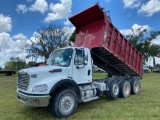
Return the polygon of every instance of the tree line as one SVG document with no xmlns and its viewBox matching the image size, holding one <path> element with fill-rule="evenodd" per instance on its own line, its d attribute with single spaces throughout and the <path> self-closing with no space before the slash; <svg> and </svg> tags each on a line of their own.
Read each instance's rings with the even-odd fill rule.
<svg viewBox="0 0 160 120">
<path fill-rule="evenodd" d="M 36 62 L 35 61 L 31 61 L 27 63 L 24 59 L 20 59 L 19 57 L 11 57 L 10 60 L 5 63 L 5 67 L 3 69 L 1 67 L 0 70 L 4 70 L 2 69 L 6 70 L 15 70 L 15 71 L 26 68 L 35 66 L 36 64 Z"/>
</svg>

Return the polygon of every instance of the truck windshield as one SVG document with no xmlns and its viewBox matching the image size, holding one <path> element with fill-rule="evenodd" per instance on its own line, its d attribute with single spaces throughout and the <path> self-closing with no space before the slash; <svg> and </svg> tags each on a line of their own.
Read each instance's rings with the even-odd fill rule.
<svg viewBox="0 0 160 120">
<path fill-rule="evenodd" d="M 48 65 L 54 65 L 58 66 L 67 67 L 70 65 L 71 57 L 72 59 L 73 49 L 72 48 L 68 48 L 66 49 L 62 49 L 54 51 L 51 53 L 47 62 Z"/>
</svg>

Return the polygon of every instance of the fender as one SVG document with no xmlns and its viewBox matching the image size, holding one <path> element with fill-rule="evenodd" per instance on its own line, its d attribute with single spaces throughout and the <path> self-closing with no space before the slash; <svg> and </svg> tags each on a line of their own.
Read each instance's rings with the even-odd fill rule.
<svg viewBox="0 0 160 120">
<path fill-rule="evenodd" d="M 54 85 L 51 90 L 49 94 L 51 95 L 52 94 L 57 90 L 60 86 L 69 85 L 73 87 L 74 87 L 74 89 L 79 101 L 81 100 L 81 96 L 79 87 L 77 83 L 73 80 L 68 79 L 65 79 L 61 80 Z"/>
</svg>

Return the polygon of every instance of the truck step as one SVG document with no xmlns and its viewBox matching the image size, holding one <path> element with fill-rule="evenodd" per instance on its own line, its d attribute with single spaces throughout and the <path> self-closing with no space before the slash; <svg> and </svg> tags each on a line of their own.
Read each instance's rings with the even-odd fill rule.
<svg viewBox="0 0 160 120">
<path fill-rule="evenodd" d="M 96 96 L 95 97 L 84 99 L 83 98 L 82 102 L 88 102 L 92 100 L 98 99 L 100 97 Z"/>
</svg>

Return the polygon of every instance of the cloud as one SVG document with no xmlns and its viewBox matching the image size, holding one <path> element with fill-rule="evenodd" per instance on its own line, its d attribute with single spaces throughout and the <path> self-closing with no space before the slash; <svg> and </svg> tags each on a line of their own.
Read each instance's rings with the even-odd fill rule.
<svg viewBox="0 0 160 120">
<path fill-rule="evenodd" d="M 20 4 L 21 5 L 17 5 L 16 11 L 18 12 L 22 11 L 20 12 L 25 13 L 28 11 L 28 7 L 27 9 L 26 5 Z"/>
<path fill-rule="evenodd" d="M 156 39 L 152 41 L 153 44 L 157 44 L 160 45 L 160 34 Z"/>
<path fill-rule="evenodd" d="M 12 21 L 10 17 L 8 16 L 5 17 L 3 14 L 0 14 L 0 33 L 4 32 L 8 32 L 11 31 L 12 27 L 12 24 L 11 26 Z"/>
<path fill-rule="evenodd" d="M 32 7 L 29 8 L 30 11 L 37 11 L 41 13 L 43 13 L 48 10 L 48 3 L 44 0 L 36 0 L 34 4 L 30 6 Z"/>
<path fill-rule="evenodd" d="M 36 0 L 34 4 L 33 4 L 29 7 L 27 7 L 27 6 L 23 4 L 17 5 L 17 9 L 16 7 L 17 12 L 27 13 L 25 12 L 30 11 L 36 11 L 42 13 L 43 13 L 48 10 L 48 2 L 47 4 L 46 0 Z M 30 2 L 32 1 L 27 1 Z"/>
<path fill-rule="evenodd" d="M 71 12 L 72 0 L 60 0 L 61 3 L 60 3 L 55 4 L 51 3 L 50 6 L 51 13 L 48 13 L 48 14 L 44 21 L 47 22 L 56 20 L 66 18 L 70 15 Z"/>
<path fill-rule="evenodd" d="M 137 31 L 137 29 L 140 29 L 140 31 L 142 31 L 144 30 L 147 29 L 148 32 L 150 30 L 150 27 L 148 25 L 138 25 L 138 24 L 135 24 L 131 27 L 131 29 L 123 29 L 123 30 L 120 30 L 121 33 L 125 36 L 128 35 L 132 33 L 132 30 L 133 30 L 133 31 L 135 35 L 138 35 L 139 32 Z M 133 29 L 131 30 L 131 29 Z"/>
<path fill-rule="evenodd" d="M 22 44 L 20 40 L 14 41 L 13 40 L 11 36 L 9 36 L 11 35 L 5 32 L 1 33 L 0 34 L 0 44 L 1 48 L 0 59 L 1 57 L 0 62 L 0 66 L 3 67 L 4 67 L 4 63 L 10 60 L 11 57 L 18 57 L 19 55 L 22 56 L 21 54 L 22 54 L 26 54 L 24 53 L 26 52 L 19 48 L 21 47 L 18 46 L 22 45 Z M 25 56 L 23 55 L 23 58 L 25 58 Z"/>
<path fill-rule="evenodd" d="M 27 5 L 21 4 L 17 5 L 16 11 L 20 13 L 20 12 L 25 13 L 29 11 L 36 11 L 42 13 L 46 12 L 47 11 L 48 13 L 45 19 L 44 18 L 44 22 L 48 22 L 56 20 L 64 19 L 65 18 L 69 18 L 67 17 L 71 14 L 72 0 L 60 0 L 60 3 L 54 4 L 55 3 L 50 3 L 49 7 L 48 4 L 46 0 L 36 0 L 34 4 L 33 4 L 29 7 L 25 6 Z M 71 23 L 67 20 L 68 21 L 64 22 L 65 25 L 69 25 Z M 26 2 L 31 2 L 30 0 Z"/>
<path fill-rule="evenodd" d="M 0 43 L 1 49 L 2 49 L 6 50 L 9 49 L 12 44 L 12 42 L 11 38 L 9 34 L 5 32 L 1 33 L 0 34 Z"/>
<path fill-rule="evenodd" d="M 20 39 L 26 39 L 26 36 L 21 33 L 18 34 L 13 36 L 12 38 L 17 40 Z"/>
<path fill-rule="evenodd" d="M 145 4 L 144 3 L 138 11 L 139 14 L 142 15 L 150 17 L 151 16 L 155 13 L 158 12 L 160 12 L 160 0 L 151 0 Z"/>
<path fill-rule="evenodd" d="M 136 8 L 140 6 L 141 5 L 140 0 L 123 0 L 124 8 Z"/>
<path fill-rule="evenodd" d="M 68 19 L 63 23 L 66 25 L 70 25 L 71 23 Z"/>
<path fill-rule="evenodd" d="M 23 59 L 27 61 L 25 62 L 32 61 L 31 57 L 30 59 L 26 59 L 27 54 L 26 50 L 22 49 L 25 45 L 27 42 L 27 44 L 31 44 L 31 40 L 34 40 L 34 34 L 33 32 L 33 37 L 32 37 L 29 39 L 25 38 L 27 37 L 21 33 L 18 34 L 13 36 L 12 38 L 9 33 L 3 32 L 4 33 L 0 33 L 0 45 L 1 49 L 0 56 L 0 66 L 3 67 L 4 67 L 5 63 L 5 62 L 9 61 L 11 57 L 16 57 L 14 58 L 19 57 L 21 59 Z"/>
<path fill-rule="evenodd" d="M 120 30 L 121 33 L 125 36 L 132 34 L 132 30 L 133 30 L 133 31 L 135 35 L 138 35 L 139 32 L 137 31 L 137 29 L 140 29 L 142 32 L 144 29 L 147 29 L 148 32 L 151 28 L 148 25 L 138 25 L 138 24 L 134 24 L 131 28 L 131 29 L 123 29 L 123 30 Z M 157 38 L 152 41 L 153 44 L 157 44 L 160 45 L 160 35 Z M 131 29 L 133 29 L 131 30 Z"/>
<path fill-rule="evenodd" d="M 67 36 L 67 40 L 69 40 L 70 36 L 71 36 L 75 29 L 75 27 L 70 27 L 72 28 L 68 27 L 64 27 L 63 30 L 65 33 L 66 38 Z"/>
</svg>

